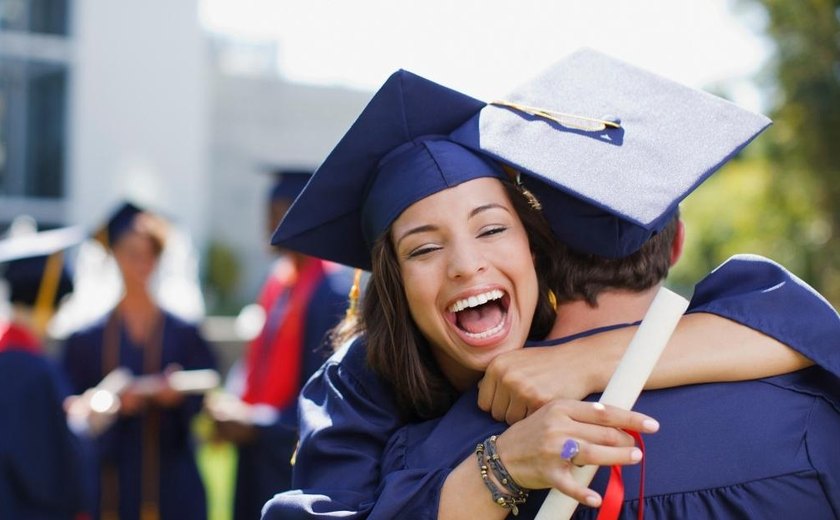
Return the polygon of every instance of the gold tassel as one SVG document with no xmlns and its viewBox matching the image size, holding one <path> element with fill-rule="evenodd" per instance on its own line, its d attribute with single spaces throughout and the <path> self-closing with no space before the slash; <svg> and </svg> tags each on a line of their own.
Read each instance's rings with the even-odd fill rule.
<svg viewBox="0 0 840 520">
<path fill-rule="evenodd" d="M 360 288 L 362 272 L 364 272 L 360 269 L 356 269 L 354 275 L 354 280 L 349 293 L 349 304 L 346 313 L 346 319 L 356 316 L 358 313 L 358 305 L 360 297 Z"/>
<path fill-rule="evenodd" d="M 39 335 L 45 334 L 49 321 L 52 316 L 54 303 L 60 281 L 63 262 L 63 253 L 59 252 L 51 255 L 47 258 L 46 263 L 37 295 L 33 312 L 34 327 Z"/>
</svg>

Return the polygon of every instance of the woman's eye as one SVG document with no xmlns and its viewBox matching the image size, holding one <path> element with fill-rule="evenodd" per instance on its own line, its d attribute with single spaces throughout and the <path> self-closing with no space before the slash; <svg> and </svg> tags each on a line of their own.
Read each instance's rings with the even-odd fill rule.
<svg viewBox="0 0 840 520">
<path fill-rule="evenodd" d="M 507 230 L 507 227 L 503 226 L 494 226 L 480 232 L 479 237 L 491 236 L 494 235 L 499 234 Z"/>
<path fill-rule="evenodd" d="M 416 258 L 430 253 L 440 249 L 440 246 L 423 246 L 409 252 L 408 258 Z"/>
</svg>

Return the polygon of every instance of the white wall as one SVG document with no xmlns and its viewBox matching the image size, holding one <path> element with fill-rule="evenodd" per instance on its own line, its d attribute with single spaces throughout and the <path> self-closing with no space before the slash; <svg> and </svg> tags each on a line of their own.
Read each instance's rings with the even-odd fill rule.
<svg viewBox="0 0 840 520">
<path fill-rule="evenodd" d="M 107 214 L 119 198 L 128 196 L 168 214 L 192 233 L 198 244 L 204 241 L 208 227 L 206 219 L 207 168 L 208 96 L 207 92 L 208 48 L 206 37 L 199 23 L 196 0 L 146 0 L 139 2 L 104 0 L 77 0 L 74 4 L 74 25 L 72 31 L 75 47 L 70 99 L 70 154 L 68 179 L 71 221 L 92 225 Z"/>
<path fill-rule="evenodd" d="M 344 88 L 290 84 L 264 70 L 261 77 L 218 72 L 209 37 L 200 25 L 197 0 L 146 0 L 139 2 L 104 0 L 77 0 L 74 5 L 72 68 L 69 109 L 68 221 L 93 227 L 107 215 L 118 200 L 126 196 L 164 213 L 189 232 L 198 251 L 203 253 L 210 240 L 222 242 L 233 250 L 241 264 L 242 276 L 238 297 L 244 302 L 254 300 L 270 260 L 264 228 L 265 199 L 271 180 L 264 172 L 270 167 L 315 167 L 325 158 L 373 94 Z"/>
<path fill-rule="evenodd" d="M 234 250 L 242 266 L 241 298 L 247 301 L 254 298 L 265 274 L 270 258 L 265 231 L 265 205 L 271 181 L 269 169 L 284 167 L 317 167 L 346 131 L 373 94 L 345 88 L 292 84 L 278 78 L 235 76 L 219 74 L 214 81 L 214 101 L 211 168 L 213 179 L 210 197 L 213 207 L 208 217 L 210 237 L 226 244 Z"/>
</svg>

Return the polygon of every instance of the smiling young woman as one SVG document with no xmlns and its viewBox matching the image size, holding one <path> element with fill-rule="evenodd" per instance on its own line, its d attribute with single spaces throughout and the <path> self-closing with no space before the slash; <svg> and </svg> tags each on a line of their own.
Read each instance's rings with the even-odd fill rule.
<svg viewBox="0 0 840 520">
<path fill-rule="evenodd" d="M 549 295 L 552 276 L 557 270 L 549 254 L 555 244 L 547 224 L 518 189 L 510 183 L 494 178 L 479 178 L 434 194 L 407 208 L 374 247 L 373 256 L 377 274 L 365 296 L 363 313 L 371 341 L 367 346 L 370 365 L 388 380 L 401 381 L 395 390 L 404 415 L 411 417 L 433 417 L 447 409 L 460 392 L 477 381 L 488 363 L 500 353 L 521 348 L 527 338 L 543 338 L 555 321 Z M 389 340 L 394 331 L 406 337 L 402 344 Z"/>
</svg>

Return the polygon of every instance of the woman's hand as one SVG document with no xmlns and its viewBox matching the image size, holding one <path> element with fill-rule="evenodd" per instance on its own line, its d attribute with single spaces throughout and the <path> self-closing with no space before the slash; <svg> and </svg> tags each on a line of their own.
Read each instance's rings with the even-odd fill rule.
<svg viewBox="0 0 840 520">
<path fill-rule="evenodd" d="M 575 482 L 571 472 L 574 465 L 618 465 L 637 464 L 642 458 L 642 452 L 634 446 L 634 439 L 621 429 L 649 433 L 659 430 L 658 423 L 646 415 L 596 403 L 567 400 L 555 400 L 547 404 L 526 419 L 515 424 L 497 438 L 497 453 L 516 483 L 525 488 L 532 489 L 554 488 L 587 505 L 599 506 L 601 499 L 597 493 Z M 579 452 L 569 460 L 562 458 L 563 446 L 570 440 L 579 445 Z"/>
<path fill-rule="evenodd" d="M 599 507 L 602 501 L 599 494 L 576 482 L 572 476 L 573 465 L 596 465 L 635 464 L 642 459 L 642 452 L 633 446 L 633 438 L 619 429 L 649 433 L 659 430 L 658 422 L 645 415 L 595 403 L 570 400 L 554 400 L 510 427 L 496 438 L 496 453 L 512 478 L 521 487 L 531 489 L 555 488 L 575 499 L 592 507 Z M 476 465 L 476 455 L 470 455 L 448 474 L 441 491 L 438 513 L 439 520 L 451 520 L 467 518 L 484 518 L 493 520 L 506 518 L 508 512 L 492 500 Z M 579 453 L 567 459 L 563 458 L 564 445 L 577 443 Z"/>
<path fill-rule="evenodd" d="M 549 401 L 557 399 L 581 400 L 592 393 L 602 391 L 618 363 L 623 350 L 620 345 L 627 345 L 635 328 L 623 332 L 618 339 L 614 333 L 593 336 L 564 345 L 552 347 L 530 347 L 501 354 L 490 363 L 479 385 L 478 406 L 489 413 L 497 420 L 512 424 L 533 413 Z"/>
</svg>

